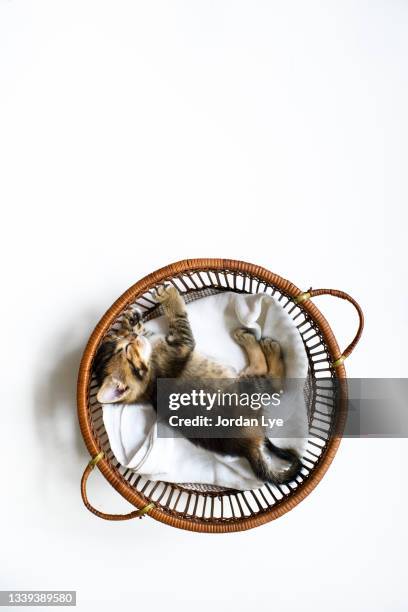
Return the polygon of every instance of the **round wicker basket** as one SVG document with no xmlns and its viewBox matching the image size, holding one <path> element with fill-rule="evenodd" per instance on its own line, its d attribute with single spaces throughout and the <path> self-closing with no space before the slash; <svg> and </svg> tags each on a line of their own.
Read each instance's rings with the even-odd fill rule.
<svg viewBox="0 0 408 612">
<path fill-rule="evenodd" d="M 84 352 L 79 370 L 77 402 L 80 427 L 91 458 L 84 472 L 81 483 L 81 492 L 85 506 L 97 516 L 110 520 L 121 520 L 148 515 L 171 526 L 199 532 L 228 532 L 249 529 L 278 518 L 302 501 L 319 483 L 332 461 L 339 445 L 347 411 L 347 388 L 344 361 L 356 346 L 363 330 L 363 316 L 360 306 L 347 294 L 338 290 L 322 289 L 303 292 L 287 280 L 259 266 L 239 261 L 220 259 L 195 259 L 181 261 L 167 266 L 143 278 L 127 290 L 109 309 L 94 329 Z M 160 315 L 158 306 L 154 299 L 154 288 L 166 281 L 172 283 L 182 292 L 187 302 L 214 293 L 227 290 L 243 293 L 266 293 L 278 300 L 295 322 L 305 347 L 309 363 L 309 376 L 306 393 L 309 411 L 310 433 L 301 471 L 294 481 L 286 485 L 272 485 L 267 483 L 257 490 L 237 491 L 202 485 L 153 482 L 120 465 L 113 455 L 103 423 L 102 410 L 96 399 L 97 390 L 92 371 L 93 360 L 98 347 L 104 336 L 130 305 L 136 304 L 143 312 L 144 319 Z M 328 323 L 310 298 L 326 294 L 347 300 L 356 308 L 359 319 L 358 330 L 351 344 L 342 352 Z M 96 465 L 115 489 L 137 509 L 122 515 L 108 514 L 95 509 L 88 500 L 86 490 L 87 479 Z M 336 388 L 335 394 L 327 394 L 328 387 Z"/>
</svg>

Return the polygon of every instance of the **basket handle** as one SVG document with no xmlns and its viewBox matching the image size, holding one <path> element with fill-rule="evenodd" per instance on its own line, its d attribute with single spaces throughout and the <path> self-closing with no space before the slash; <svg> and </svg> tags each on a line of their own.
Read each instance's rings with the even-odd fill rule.
<svg viewBox="0 0 408 612">
<path fill-rule="evenodd" d="M 88 510 L 100 518 L 113 521 L 119 521 L 132 519 L 137 517 L 141 518 L 145 514 L 155 507 L 155 504 L 152 502 L 140 509 L 131 512 L 127 514 L 109 514 L 98 510 L 92 506 L 88 499 L 86 489 L 86 484 L 89 476 L 100 459 L 102 459 L 104 455 L 103 450 L 100 453 L 90 460 L 84 471 L 81 481 L 81 495 L 84 504 Z"/>
<path fill-rule="evenodd" d="M 347 357 L 351 354 L 361 337 L 364 325 L 364 316 L 360 305 L 348 294 L 342 291 L 333 289 L 314 289 L 310 288 L 307 292 L 302 293 L 295 298 L 295 302 L 299 304 L 311 298 L 323 295 L 330 295 L 347 301 L 351 303 L 357 311 L 359 319 L 358 329 L 353 340 L 342 353 L 340 357 L 333 362 L 332 366 L 337 367 L 342 364 Z"/>
</svg>

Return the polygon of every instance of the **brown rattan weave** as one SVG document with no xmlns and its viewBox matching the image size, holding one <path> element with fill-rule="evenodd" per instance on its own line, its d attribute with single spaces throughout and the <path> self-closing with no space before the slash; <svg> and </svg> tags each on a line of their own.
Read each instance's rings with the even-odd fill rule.
<svg viewBox="0 0 408 612">
<path fill-rule="evenodd" d="M 78 375 L 78 417 L 85 443 L 92 458 L 85 470 L 81 483 L 82 498 L 87 508 L 99 517 L 111 520 L 122 520 L 146 514 L 171 526 L 201 532 L 228 532 L 249 529 L 277 518 L 290 510 L 306 497 L 319 483 L 332 461 L 339 445 L 346 412 L 347 389 L 345 384 L 346 374 L 343 362 L 356 346 L 363 330 L 363 314 L 358 304 L 347 293 L 330 289 L 310 290 L 304 293 L 289 281 L 261 267 L 245 262 L 222 259 L 193 259 L 174 263 L 150 274 L 131 287 L 115 302 L 98 323 L 89 340 L 83 355 Z M 96 401 L 96 387 L 92 374 L 92 364 L 97 349 L 104 336 L 130 304 L 135 304 L 143 311 L 145 319 L 158 315 L 158 307 L 153 296 L 154 288 L 166 281 L 173 283 L 185 296 L 187 301 L 200 298 L 211 293 L 225 290 L 249 293 L 266 293 L 277 299 L 296 323 L 308 356 L 311 387 L 309 396 L 310 410 L 310 434 L 301 472 L 294 481 L 286 485 L 266 484 L 257 490 L 247 491 L 235 491 L 200 485 L 180 485 L 146 480 L 132 470 L 120 466 L 112 453 L 103 423 L 101 406 Z M 356 308 L 359 318 L 358 330 L 351 344 L 341 352 L 329 324 L 310 298 L 324 294 L 330 295 L 349 301 Z M 96 509 L 89 503 L 86 492 L 86 481 L 95 464 L 116 490 L 137 509 L 125 515 L 107 514 Z M 324 391 L 336 381 L 341 383 L 335 401 Z"/>
</svg>

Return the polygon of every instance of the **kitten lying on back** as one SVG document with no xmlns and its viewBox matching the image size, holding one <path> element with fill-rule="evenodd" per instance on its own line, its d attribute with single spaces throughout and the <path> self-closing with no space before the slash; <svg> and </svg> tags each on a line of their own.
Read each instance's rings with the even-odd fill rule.
<svg viewBox="0 0 408 612">
<path fill-rule="evenodd" d="M 269 385 L 280 390 L 284 376 L 284 365 L 279 344 L 268 337 L 259 341 L 247 330 L 239 329 L 234 332 L 234 338 L 246 352 L 249 366 L 238 375 L 233 368 L 204 357 L 195 348 L 195 343 L 183 298 L 174 287 L 161 287 L 156 296 L 162 305 L 169 329 L 167 337 L 153 344 L 144 333 L 141 325 L 130 316 L 125 316 L 120 329 L 107 335 L 95 358 L 94 371 L 100 386 L 97 396 L 99 403 L 133 403 L 142 401 L 151 403 L 156 410 L 156 382 L 158 378 L 173 378 L 182 381 L 204 379 L 207 386 L 212 379 L 239 379 L 249 378 L 260 385 Z M 248 460 L 256 476 L 263 481 L 282 483 L 292 480 L 301 466 L 299 457 L 294 450 L 277 447 L 266 437 L 262 428 L 253 427 L 246 433 L 246 437 L 234 438 L 189 438 L 194 444 L 218 453 L 244 457 Z M 282 468 L 277 468 L 270 459 L 274 456 L 283 460 Z M 238 408 L 233 405 L 228 407 L 231 417 Z"/>
</svg>

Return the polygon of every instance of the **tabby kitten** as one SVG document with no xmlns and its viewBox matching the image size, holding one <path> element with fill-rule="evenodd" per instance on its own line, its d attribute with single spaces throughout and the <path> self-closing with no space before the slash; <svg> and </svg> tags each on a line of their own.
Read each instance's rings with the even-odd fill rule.
<svg viewBox="0 0 408 612">
<path fill-rule="evenodd" d="M 195 343 L 184 301 L 175 287 L 160 287 L 156 294 L 157 301 L 161 303 L 168 325 L 167 337 L 152 343 L 143 329 L 140 316 L 134 312 L 125 316 L 119 330 L 109 333 L 96 355 L 94 370 L 100 388 L 96 397 L 100 403 L 132 403 L 140 401 L 150 402 L 157 411 L 156 382 L 158 378 L 173 378 L 182 381 L 194 379 L 223 379 L 250 378 L 259 385 L 272 384 L 275 389 L 281 388 L 285 373 L 280 344 L 267 337 L 258 342 L 252 333 L 244 329 L 234 331 L 234 338 L 245 351 L 248 359 L 248 365 L 238 376 L 233 368 L 213 361 L 202 355 L 195 349 Z M 263 481 L 282 483 L 292 480 L 301 466 L 300 459 L 295 450 L 278 448 L 265 436 L 263 428 L 252 427 L 243 438 L 188 438 L 196 445 L 218 453 L 244 457 L 248 460 L 256 476 Z M 271 459 L 273 455 L 282 460 L 278 468 Z M 230 416 L 235 406 L 229 406 Z"/>
</svg>

